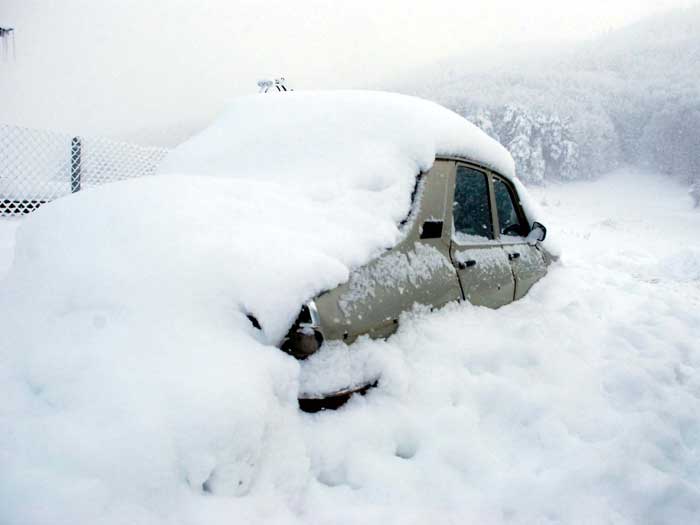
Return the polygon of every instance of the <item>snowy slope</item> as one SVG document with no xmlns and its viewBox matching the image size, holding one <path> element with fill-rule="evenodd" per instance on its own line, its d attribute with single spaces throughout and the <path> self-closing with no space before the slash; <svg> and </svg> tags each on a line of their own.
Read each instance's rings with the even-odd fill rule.
<svg viewBox="0 0 700 525">
<path fill-rule="evenodd" d="M 693 523 L 700 511 L 700 287 L 700 217 L 682 188 L 660 177 L 619 172 L 594 183 L 578 183 L 537 189 L 537 198 L 550 214 L 549 228 L 562 230 L 565 257 L 523 300 L 495 311 L 457 304 L 436 313 L 416 313 L 403 319 L 399 332 L 386 342 L 360 341 L 353 350 L 373 352 L 384 375 L 378 388 L 334 413 L 300 415 L 293 402 L 298 382 L 293 363 L 263 344 L 254 349 L 257 359 L 234 347 L 242 341 L 232 338 L 227 349 L 213 345 L 206 333 L 182 334 L 176 323 L 150 329 L 172 330 L 173 347 L 152 347 L 153 337 L 144 331 L 144 347 L 109 357 L 116 348 L 100 346 L 79 354 L 66 345 L 57 353 L 47 348 L 35 355 L 3 338 L 0 414 L 0 522 L 10 524 L 43 523 L 435 523 Z M 66 318 L 84 318 L 85 334 L 62 334 L 67 342 L 118 326 L 125 312 L 66 309 Z M 56 330 L 39 317 L 27 320 L 27 330 Z M 177 341 L 198 345 L 185 355 Z M 14 226 L 2 221 L 0 229 L 6 232 Z"/>
<path fill-rule="evenodd" d="M 498 57 L 489 55 L 451 60 L 412 75 L 404 85 L 409 92 L 425 96 L 470 117 L 481 114 L 481 124 L 513 153 L 520 178 L 528 182 L 563 179 L 587 179 L 610 171 L 622 163 L 644 167 L 688 181 L 700 178 L 699 146 L 700 106 L 700 4 L 689 8 L 672 10 L 583 43 L 565 46 L 546 46 L 538 52 L 529 47 L 518 50 L 507 47 Z"/>
</svg>

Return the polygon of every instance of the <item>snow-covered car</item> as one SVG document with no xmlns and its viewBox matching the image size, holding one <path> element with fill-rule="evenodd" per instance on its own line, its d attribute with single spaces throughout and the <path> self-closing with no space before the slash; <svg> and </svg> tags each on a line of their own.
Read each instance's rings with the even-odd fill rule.
<svg viewBox="0 0 700 525">
<path fill-rule="evenodd" d="M 200 249 L 203 241 L 218 246 L 205 254 L 208 261 L 229 260 L 226 290 L 266 344 L 274 345 L 300 360 L 302 372 L 322 360 L 333 347 L 346 348 L 361 336 L 384 338 L 396 331 L 402 314 L 418 305 L 435 308 L 458 300 L 495 309 L 522 297 L 535 282 L 543 276 L 552 257 L 543 244 L 546 232 L 515 173 L 512 157 L 503 146 L 456 113 L 434 103 L 412 97 L 381 92 L 329 91 L 264 94 L 237 99 L 216 122 L 171 152 L 159 171 L 175 185 L 183 174 L 194 192 L 214 184 L 221 192 L 208 208 L 194 208 L 212 214 L 228 201 L 231 213 L 215 220 L 210 216 L 192 249 Z M 300 391 L 300 399 L 354 391 L 368 384 L 369 377 L 350 377 L 344 386 L 336 369 L 331 373 L 313 373 L 314 377 L 336 377 L 338 383 Z"/>
<path fill-rule="evenodd" d="M 477 155 L 471 158 L 438 157 L 426 173 L 417 174 L 410 212 L 401 225 L 403 237 L 399 243 L 367 264 L 352 271 L 349 281 L 320 294 L 304 305 L 298 318 L 283 341 L 280 348 L 303 360 L 318 350 L 325 340 L 341 340 L 349 344 L 360 336 L 387 337 L 396 331 L 401 313 L 418 304 L 440 307 L 449 302 L 465 300 L 475 305 L 497 308 L 523 297 L 534 283 L 544 275 L 552 257 L 541 245 L 547 230 L 540 222 L 530 222 L 521 204 L 516 185 L 508 177 L 481 164 Z"/>
</svg>

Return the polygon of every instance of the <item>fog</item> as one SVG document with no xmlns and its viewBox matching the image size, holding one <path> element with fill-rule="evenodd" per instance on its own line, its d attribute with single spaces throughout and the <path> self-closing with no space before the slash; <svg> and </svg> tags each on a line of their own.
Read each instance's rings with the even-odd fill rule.
<svg viewBox="0 0 700 525">
<path fill-rule="evenodd" d="M 448 1 L 410 4 L 393 0 L 376 5 L 366 0 L 345 4 L 316 1 L 298 2 L 153 1 L 148 4 L 131 0 L 119 2 L 2 0 L 0 26 L 15 28 L 15 60 L 10 56 L 0 63 L 0 121 L 20 125 L 127 139 L 143 143 L 172 145 L 209 121 L 232 96 L 255 92 L 257 79 L 283 75 L 294 88 L 383 88 L 428 66 L 458 55 L 481 56 L 494 49 L 500 50 L 498 61 L 508 60 L 509 50 L 538 49 L 567 42 L 587 40 L 667 8 L 693 4 L 684 0 L 607 2 L 596 0 L 569 5 L 545 0 L 524 3 L 502 0 L 489 3 Z"/>
</svg>

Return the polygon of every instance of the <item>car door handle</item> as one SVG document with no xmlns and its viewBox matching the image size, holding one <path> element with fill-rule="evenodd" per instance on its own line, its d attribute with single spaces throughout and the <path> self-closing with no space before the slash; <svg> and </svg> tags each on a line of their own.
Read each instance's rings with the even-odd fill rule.
<svg viewBox="0 0 700 525">
<path fill-rule="evenodd" d="M 461 271 L 467 268 L 472 267 L 476 265 L 476 260 L 465 260 L 467 261 L 462 261 L 458 262 L 458 267 Z"/>
<path fill-rule="evenodd" d="M 520 253 L 516 252 L 513 252 L 508 254 L 508 259 L 511 260 L 517 259 L 520 258 Z"/>
</svg>

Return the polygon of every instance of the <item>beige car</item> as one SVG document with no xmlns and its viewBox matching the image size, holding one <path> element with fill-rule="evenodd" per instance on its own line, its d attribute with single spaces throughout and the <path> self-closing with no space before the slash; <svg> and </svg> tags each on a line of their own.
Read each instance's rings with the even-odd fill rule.
<svg viewBox="0 0 700 525">
<path fill-rule="evenodd" d="M 515 187 L 508 178 L 466 159 L 454 158 L 438 158 L 430 170 L 417 176 L 411 211 L 402 225 L 403 240 L 369 263 L 352 272 L 348 281 L 334 289 L 322 293 L 306 304 L 281 345 L 281 349 L 302 360 L 318 350 L 324 341 L 339 340 L 349 344 L 365 333 L 373 338 L 387 337 L 397 330 L 400 314 L 417 303 L 437 308 L 451 301 L 465 300 L 475 305 L 497 308 L 520 298 L 545 274 L 552 257 L 541 244 L 546 234 L 545 226 L 536 222 L 529 224 Z"/>
</svg>

